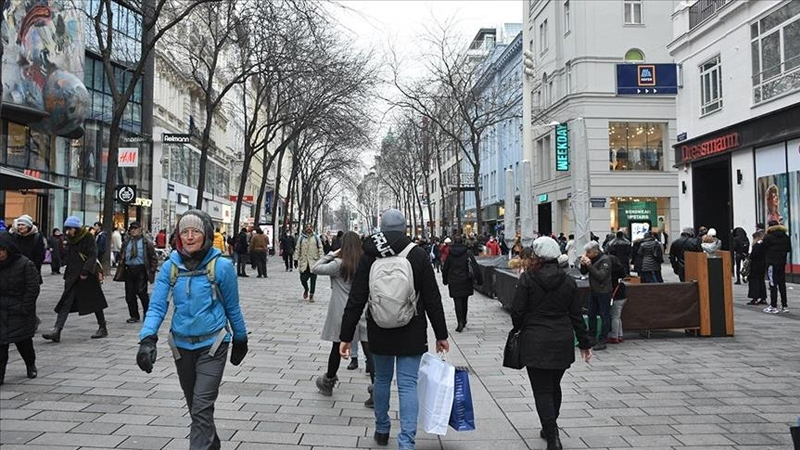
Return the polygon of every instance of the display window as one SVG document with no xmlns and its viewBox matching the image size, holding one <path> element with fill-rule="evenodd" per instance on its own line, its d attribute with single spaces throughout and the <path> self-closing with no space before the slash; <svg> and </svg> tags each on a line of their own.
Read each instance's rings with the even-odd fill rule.
<svg viewBox="0 0 800 450">
<path fill-rule="evenodd" d="M 609 145 L 610 171 L 664 171 L 664 149 L 667 123 L 631 122 L 609 122 Z"/>
</svg>

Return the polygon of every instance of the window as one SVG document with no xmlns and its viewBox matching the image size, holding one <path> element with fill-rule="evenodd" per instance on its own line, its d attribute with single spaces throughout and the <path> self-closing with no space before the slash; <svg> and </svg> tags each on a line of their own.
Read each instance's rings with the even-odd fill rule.
<svg viewBox="0 0 800 450">
<path fill-rule="evenodd" d="M 667 123 L 609 122 L 610 171 L 660 171 L 664 170 L 664 152 Z"/>
<path fill-rule="evenodd" d="M 723 105 L 722 94 L 722 71 L 720 57 L 718 56 L 704 63 L 700 67 L 701 89 L 701 116 L 721 109 Z"/>
<path fill-rule="evenodd" d="M 624 24 L 642 24 L 642 0 L 624 0 Z"/>
<path fill-rule="evenodd" d="M 542 108 L 547 108 L 550 104 L 550 94 L 548 88 L 549 88 L 548 77 L 546 72 L 544 72 L 542 80 L 542 85 L 541 89 L 543 92 L 543 103 L 541 104 Z"/>
<path fill-rule="evenodd" d="M 546 18 L 539 26 L 539 36 L 540 52 L 543 53 L 548 50 L 548 41 L 547 43 L 548 35 L 548 22 Z"/>
<path fill-rule="evenodd" d="M 569 0 L 564 1 L 564 29 L 565 34 L 570 32 L 570 4 Z"/>
<path fill-rule="evenodd" d="M 551 79 L 548 84 L 548 90 L 547 88 L 548 97 L 547 102 L 548 100 L 548 105 L 552 105 L 555 97 L 553 80 Z"/>
<path fill-rule="evenodd" d="M 570 95 L 572 92 L 572 72 L 571 63 L 568 62 L 566 65 L 566 84 L 565 82 L 566 87 L 565 91 L 566 95 Z"/>
<path fill-rule="evenodd" d="M 794 0 L 751 25 L 751 49 L 754 95 L 754 103 L 759 103 L 800 88 L 800 40 L 800 0 Z"/>
<path fill-rule="evenodd" d="M 636 62 L 644 61 L 644 55 L 642 51 L 638 49 L 631 49 L 626 52 L 626 53 L 624 57 L 625 61 L 629 61 Z"/>
</svg>

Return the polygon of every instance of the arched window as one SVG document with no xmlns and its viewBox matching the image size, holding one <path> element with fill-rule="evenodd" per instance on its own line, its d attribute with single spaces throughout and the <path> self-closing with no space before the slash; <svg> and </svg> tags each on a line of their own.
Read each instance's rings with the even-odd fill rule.
<svg viewBox="0 0 800 450">
<path fill-rule="evenodd" d="M 642 51 L 634 48 L 627 51 L 624 57 L 625 61 L 644 61 L 644 55 Z"/>
</svg>

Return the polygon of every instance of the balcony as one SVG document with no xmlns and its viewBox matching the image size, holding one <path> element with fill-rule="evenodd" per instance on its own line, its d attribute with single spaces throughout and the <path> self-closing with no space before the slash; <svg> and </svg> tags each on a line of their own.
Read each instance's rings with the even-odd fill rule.
<svg viewBox="0 0 800 450">
<path fill-rule="evenodd" d="M 699 0 L 689 7 L 689 29 L 692 30 L 696 27 L 704 22 L 709 18 L 715 15 L 717 11 L 723 8 L 727 3 L 733 3 L 734 0 Z"/>
</svg>

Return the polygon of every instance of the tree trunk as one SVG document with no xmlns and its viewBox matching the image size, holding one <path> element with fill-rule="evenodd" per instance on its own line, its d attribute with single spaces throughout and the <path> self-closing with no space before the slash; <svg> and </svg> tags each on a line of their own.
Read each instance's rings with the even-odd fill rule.
<svg viewBox="0 0 800 450">
<path fill-rule="evenodd" d="M 109 141 L 106 180 L 104 192 L 102 224 L 107 236 L 111 236 L 114 226 L 115 189 L 117 184 L 117 180 L 119 145 L 121 114 L 116 114 L 115 110 L 109 129 Z M 105 273 L 110 273 L 110 252 L 106 251 L 103 255 L 100 255 L 100 261 L 104 269 Z M 127 218 L 127 211 L 124 216 Z"/>
<path fill-rule="evenodd" d="M 278 210 L 278 206 L 280 199 L 280 191 L 282 170 L 282 166 L 283 154 L 285 147 L 281 151 L 278 157 L 278 164 L 276 174 L 276 178 L 273 198 L 272 211 L 272 218 L 273 228 L 277 228 L 279 223 Z M 275 230 L 276 234 L 281 234 L 276 230 Z"/>
<path fill-rule="evenodd" d="M 208 152 L 210 145 L 210 134 L 213 123 L 213 109 L 209 109 L 207 104 L 206 111 L 206 122 L 204 126 L 201 142 L 201 153 L 199 167 L 199 177 L 197 189 L 198 192 L 196 201 L 195 208 L 199 210 L 203 210 L 203 205 L 206 177 L 206 170 L 208 159 Z"/>
<path fill-rule="evenodd" d="M 250 167 L 253 156 L 250 151 L 250 147 L 246 141 L 245 145 L 244 160 L 242 165 L 242 169 L 240 179 L 233 223 L 234 225 L 234 231 L 239 230 L 243 197 L 247 181 L 247 175 L 250 171 Z"/>
<path fill-rule="evenodd" d="M 473 157 L 475 162 L 473 169 L 473 180 L 475 191 L 476 217 L 476 234 L 482 235 L 484 226 L 483 220 L 482 201 L 480 193 L 480 184 L 479 186 L 481 164 L 480 157 L 480 146 L 481 138 L 479 134 L 472 144 Z"/>
</svg>

